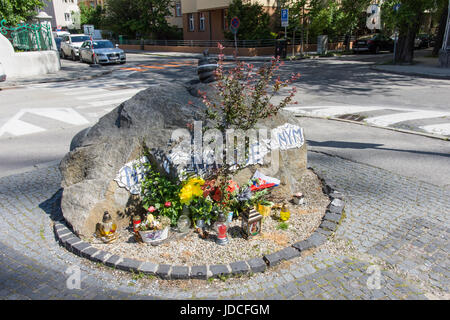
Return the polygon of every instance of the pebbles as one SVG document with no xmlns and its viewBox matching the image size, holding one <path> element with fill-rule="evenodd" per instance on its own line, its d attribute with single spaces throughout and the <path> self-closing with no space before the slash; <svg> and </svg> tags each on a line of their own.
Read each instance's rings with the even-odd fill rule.
<svg viewBox="0 0 450 320">
<path fill-rule="evenodd" d="M 279 209 L 272 209 L 271 215 L 263 218 L 261 234 L 248 240 L 244 239 L 240 229 L 241 223 L 240 218 L 236 219 L 230 224 L 228 233 L 229 243 L 223 247 L 215 243 L 216 233 L 213 229 L 206 229 L 210 234 L 207 239 L 202 239 L 192 230 L 184 237 L 166 242 L 158 246 L 136 243 L 133 233 L 127 229 L 118 230 L 118 240 L 110 244 L 104 244 L 96 240 L 91 241 L 92 246 L 120 256 L 143 261 L 149 261 L 160 264 L 185 265 L 191 266 L 195 265 L 228 263 L 257 257 L 277 251 L 291 244 L 308 238 L 319 225 L 329 202 L 328 197 L 323 194 L 321 183 L 313 173 L 307 170 L 301 182 L 301 190 L 297 191 L 303 193 L 305 200 L 305 205 L 296 205 L 290 204 L 291 215 L 286 230 L 280 228 Z"/>
</svg>

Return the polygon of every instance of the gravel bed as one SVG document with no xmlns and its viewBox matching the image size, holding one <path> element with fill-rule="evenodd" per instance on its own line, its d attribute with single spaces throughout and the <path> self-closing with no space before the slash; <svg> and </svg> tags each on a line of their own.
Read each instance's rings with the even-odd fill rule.
<svg viewBox="0 0 450 320">
<path fill-rule="evenodd" d="M 110 244 L 105 244 L 96 239 L 91 239 L 92 246 L 120 256 L 143 261 L 149 261 L 160 264 L 186 265 L 191 266 L 195 265 L 228 263 L 257 257 L 277 251 L 291 244 L 308 238 L 319 225 L 329 202 L 328 197 L 323 194 L 321 182 L 312 171 L 306 170 L 301 182 L 302 187 L 299 191 L 304 194 L 306 203 L 302 205 L 290 205 L 291 216 L 286 230 L 279 229 L 280 222 L 279 217 L 279 209 L 273 209 L 270 216 L 264 218 L 262 224 L 262 234 L 248 240 L 243 238 L 240 229 L 241 222 L 240 218 L 234 220 L 229 229 L 229 243 L 224 246 L 216 245 L 215 240 L 216 234 L 214 230 L 208 230 L 210 237 L 202 240 L 192 229 L 186 236 L 179 239 L 168 241 L 158 246 L 137 243 L 131 230 L 127 229 L 118 230 L 118 240 Z M 282 199 L 273 199 L 277 202 Z"/>
</svg>

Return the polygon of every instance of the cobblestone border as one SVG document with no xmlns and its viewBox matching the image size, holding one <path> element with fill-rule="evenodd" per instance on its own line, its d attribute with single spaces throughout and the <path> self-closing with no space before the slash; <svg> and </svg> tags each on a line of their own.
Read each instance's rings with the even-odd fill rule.
<svg viewBox="0 0 450 320">
<path fill-rule="evenodd" d="M 64 225 L 64 220 L 58 221 L 54 223 L 54 232 L 60 244 L 76 255 L 86 258 L 94 262 L 101 263 L 113 268 L 136 273 L 141 273 L 158 276 L 163 279 L 207 279 L 213 277 L 217 278 L 225 276 L 241 275 L 243 274 L 264 272 L 266 268 L 274 266 L 280 263 L 300 256 L 301 252 L 324 244 L 329 236 L 335 232 L 343 216 L 344 206 L 344 199 L 342 194 L 336 190 L 336 184 L 332 181 L 323 179 L 315 172 L 313 168 L 307 167 L 311 170 L 318 176 L 322 183 L 322 190 L 329 197 L 331 201 L 319 226 L 308 239 L 293 244 L 276 252 L 244 261 L 237 261 L 229 264 L 185 266 L 162 264 L 157 264 L 147 261 L 145 262 L 114 255 L 102 250 L 94 248 L 88 243 L 83 241 Z"/>
</svg>

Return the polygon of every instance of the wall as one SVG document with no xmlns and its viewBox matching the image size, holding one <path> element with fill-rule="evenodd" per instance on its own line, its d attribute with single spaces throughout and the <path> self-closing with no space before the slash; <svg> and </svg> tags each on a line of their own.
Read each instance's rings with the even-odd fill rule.
<svg viewBox="0 0 450 320">
<path fill-rule="evenodd" d="M 217 47 L 199 47 L 177 46 L 167 46 L 145 45 L 144 48 L 145 51 L 154 52 L 172 52 L 195 53 L 202 53 L 206 48 L 212 54 L 218 54 L 219 52 Z M 275 54 L 275 47 L 260 47 L 258 48 L 238 48 L 238 56 L 271 56 Z M 342 42 L 337 43 L 328 43 L 328 50 L 341 50 L 345 48 Z M 141 45 L 119 45 L 120 48 L 124 50 L 141 50 Z M 303 51 L 306 52 L 314 52 L 318 49 L 316 44 L 308 44 L 310 45 L 305 45 Z M 224 55 L 234 55 L 234 48 L 228 47 L 224 49 Z M 300 45 L 294 45 L 294 52 L 298 55 L 301 51 Z M 287 56 L 290 56 L 292 53 L 292 47 L 290 44 L 287 49 Z"/>
<path fill-rule="evenodd" d="M 60 70 L 59 54 L 55 51 L 44 51 L 24 52 L 16 53 L 13 48 L 10 42 L 7 38 L 0 34 L 0 60 L 7 76 L 7 80 L 13 78 L 21 78 L 56 72 Z"/>
</svg>

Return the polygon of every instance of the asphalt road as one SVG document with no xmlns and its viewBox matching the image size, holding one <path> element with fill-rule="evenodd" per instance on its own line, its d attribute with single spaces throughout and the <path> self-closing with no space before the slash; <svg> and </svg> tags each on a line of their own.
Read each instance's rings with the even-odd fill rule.
<svg viewBox="0 0 450 320">
<path fill-rule="evenodd" d="M 114 70 L 111 74 L 91 80 L 33 84 L 14 89 L 0 91 L 0 176 L 5 176 L 58 162 L 69 149 L 71 138 L 83 128 L 93 125 L 101 116 L 146 87 L 172 81 L 186 82 L 196 78 L 196 59 L 134 54 L 128 54 L 128 64 L 119 66 L 104 66 L 103 70 Z M 287 76 L 292 72 L 301 72 L 301 79 L 294 85 L 298 87 L 296 113 L 303 115 L 315 110 L 316 115 L 338 117 L 343 114 L 356 114 L 364 118 L 387 118 L 414 112 L 420 113 L 418 119 L 388 125 L 411 130 L 424 131 L 419 127 L 429 123 L 447 121 L 446 117 L 420 119 L 423 112 L 445 113 L 450 111 L 449 102 L 448 80 L 437 80 L 381 73 L 370 69 L 372 62 L 386 60 L 388 54 L 328 59 L 306 60 L 287 62 L 280 69 L 281 76 Z M 305 135 L 311 146 L 320 151 L 369 164 L 437 185 L 447 185 L 450 180 L 449 142 L 365 126 L 338 122 L 305 118 L 302 122 L 305 128 Z M 89 66 L 78 62 L 62 61 L 66 69 L 84 68 L 88 72 Z M 340 114 L 334 111 L 343 109 Z"/>
</svg>

